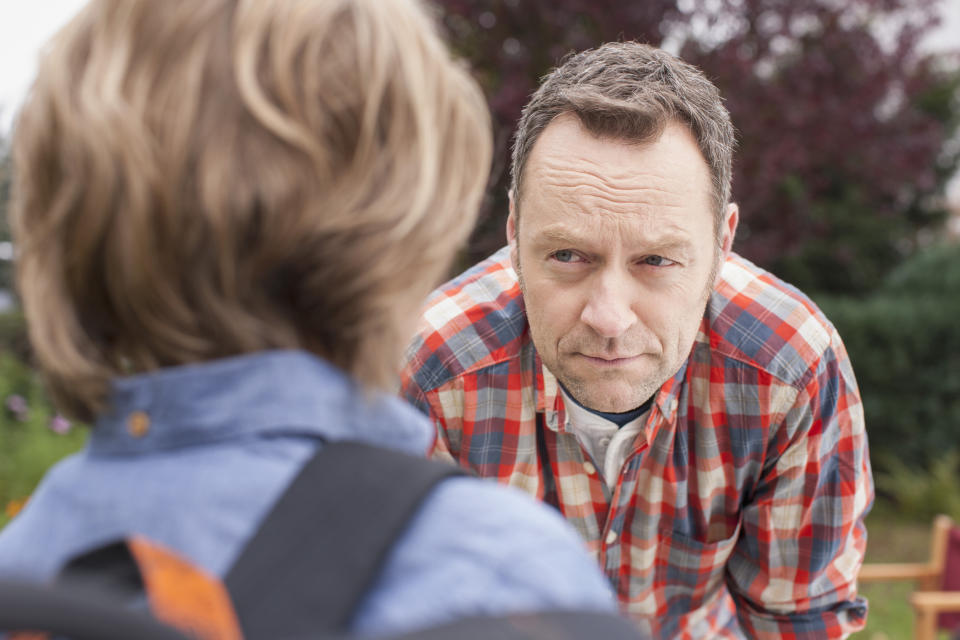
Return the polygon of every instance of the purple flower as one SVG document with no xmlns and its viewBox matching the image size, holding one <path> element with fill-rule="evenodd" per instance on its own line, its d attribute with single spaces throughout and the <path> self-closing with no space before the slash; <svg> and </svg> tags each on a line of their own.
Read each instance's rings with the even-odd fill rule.
<svg viewBox="0 0 960 640">
<path fill-rule="evenodd" d="M 18 420 L 23 421 L 27 419 L 29 411 L 29 408 L 26 400 L 21 396 L 17 394 L 13 394 L 8 396 L 5 402 L 6 407 Z"/>
<path fill-rule="evenodd" d="M 51 420 L 48 426 L 53 432 L 63 435 L 67 433 L 71 430 L 72 426 L 71 422 L 67 419 L 59 414 L 56 414 Z"/>
</svg>

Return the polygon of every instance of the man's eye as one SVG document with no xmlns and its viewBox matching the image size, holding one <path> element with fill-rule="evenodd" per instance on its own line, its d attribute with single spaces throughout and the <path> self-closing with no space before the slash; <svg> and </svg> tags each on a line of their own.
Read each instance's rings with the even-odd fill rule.
<svg viewBox="0 0 960 640">
<path fill-rule="evenodd" d="M 642 262 L 647 265 L 658 267 L 664 267 L 673 265 L 675 262 L 669 259 L 656 255 L 652 255 L 644 258 Z"/>
<path fill-rule="evenodd" d="M 567 263 L 572 262 L 576 259 L 576 255 L 573 251 L 569 250 L 560 250 L 552 253 L 552 258 L 559 262 L 563 263 Z"/>
</svg>

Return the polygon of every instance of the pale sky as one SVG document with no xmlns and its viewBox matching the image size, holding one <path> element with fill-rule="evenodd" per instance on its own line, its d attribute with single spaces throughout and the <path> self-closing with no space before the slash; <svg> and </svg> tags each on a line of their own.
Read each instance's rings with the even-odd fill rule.
<svg viewBox="0 0 960 640">
<path fill-rule="evenodd" d="M 41 46 L 84 5 L 85 0 L 0 0 L 0 133 L 8 132 L 15 110 L 22 101 L 36 71 L 36 59 Z"/>
<path fill-rule="evenodd" d="M 85 0 L 0 0 L 0 133 L 8 132 L 16 110 L 22 101 L 36 70 L 36 59 L 41 46 L 48 39 L 85 4 Z M 960 49 L 960 0 L 943 0 L 944 22 L 940 29 L 928 39 L 927 46 L 938 49 Z"/>
</svg>

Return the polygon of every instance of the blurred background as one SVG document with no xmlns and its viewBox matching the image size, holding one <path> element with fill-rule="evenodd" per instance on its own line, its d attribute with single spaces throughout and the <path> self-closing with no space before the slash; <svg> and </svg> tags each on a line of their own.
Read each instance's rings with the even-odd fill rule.
<svg viewBox="0 0 960 640">
<path fill-rule="evenodd" d="M 742 215 L 735 250 L 805 291 L 821 306 L 845 339 L 863 395 L 878 495 L 869 523 L 868 561 L 924 560 L 933 515 L 944 512 L 960 522 L 960 85 L 960 0 L 437 0 L 438 16 L 455 50 L 468 61 L 486 93 L 495 124 L 496 155 L 479 225 L 457 269 L 484 258 L 504 244 L 510 141 L 519 112 L 541 77 L 567 54 L 611 40 L 634 39 L 659 45 L 700 67 L 719 87 L 739 133 L 733 190 Z M 48 0 L 35 10 L 26 3 L 1 0 L 0 47 L 0 403 L 0 526 L 16 513 L 49 463 L 82 445 L 83 433 L 55 413 L 30 365 L 30 353 L 12 285 L 13 248 L 5 220 L 11 168 L 7 152 L 16 109 L 32 75 L 38 46 L 84 2 L 80 0 Z M 863 638 L 909 638 L 912 625 L 906 585 L 870 585 L 870 625 Z"/>
</svg>

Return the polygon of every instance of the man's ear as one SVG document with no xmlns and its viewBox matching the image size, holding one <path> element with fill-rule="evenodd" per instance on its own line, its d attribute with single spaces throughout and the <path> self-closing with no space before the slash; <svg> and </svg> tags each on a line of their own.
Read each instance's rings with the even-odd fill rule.
<svg viewBox="0 0 960 640">
<path fill-rule="evenodd" d="M 511 189 L 508 194 L 509 204 L 509 213 L 506 224 L 506 234 L 510 250 L 511 261 L 515 271 L 519 269 L 518 239 L 517 235 L 518 231 L 517 218 L 517 208 L 513 191 Z"/>
<path fill-rule="evenodd" d="M 724 261 L 728 257 L 731 252 L 739 219 L 739 213 L 738 206 L 734 203 L 728 204 L 721 230 L 722 234 L 721 245 Z"/>
</svg>

